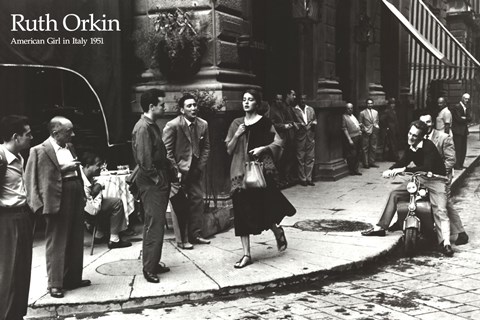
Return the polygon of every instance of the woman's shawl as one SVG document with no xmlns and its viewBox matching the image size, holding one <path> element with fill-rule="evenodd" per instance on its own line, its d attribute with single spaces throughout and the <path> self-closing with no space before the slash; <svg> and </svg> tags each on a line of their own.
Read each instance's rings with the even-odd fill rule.
<svg viewBox="0 0 480 320">
<path fill-rule="evenodd" d="M 233 150 L 230 170 L 231 186 L 231 192 L 232 192 L 239 188 L 243 188 L 243 179 L 245 172 L 245 163 L 250 160 L 246 151 L 247 145 L 247 138 L 246 134 L 242 134 L 237 140 L 237 142 Z M 266 146 L 269 148 L 274 161 L 277 162 L 281 155 L 283 150 L 283 141 L 278 134 L 272 125 L 270 129 L 270 132 L 274 133 L 274 138 L 272 142 Z M 240 125 L 244 123 L 244 117 L 234 119 L 230 126 L 225 141 L 228 145 Z"/>
</svg>

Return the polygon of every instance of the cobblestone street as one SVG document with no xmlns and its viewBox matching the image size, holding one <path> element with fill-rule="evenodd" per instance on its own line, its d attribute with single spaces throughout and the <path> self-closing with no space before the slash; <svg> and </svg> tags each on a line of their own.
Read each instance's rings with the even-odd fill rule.
<svg viewBox="0 0 480 320">
<path fill-rule="evenodd" d="M 455 204 L 460 211 L 467 231 L 470 235 L 470 242 L 466 245 L 457 247 L 454 258 L 446 258 L 437 252 L 427 251 L 412 259 L 402 258 L 400 250 L 396 253 L 365 269 L 337 276 L 333 275 L 317 282 L 240 297 L 232 297 L 233 300 L 215 301 L 204 304 L 187 304 L 164 308 L 147 308 L 134 313 L 113 312 L 87 319 L 126 319 L 130 320 L 141 319 L 354 319 L 358 320 L 377 319 L 449 319 L 480 319 L 480 242 L 476 236 L 480 232 L 479 223 L 476 218 L 479 201 L 478 195 L 479 167 L 459 187 L 460 193 L 455 195 Z"/>
</svg>

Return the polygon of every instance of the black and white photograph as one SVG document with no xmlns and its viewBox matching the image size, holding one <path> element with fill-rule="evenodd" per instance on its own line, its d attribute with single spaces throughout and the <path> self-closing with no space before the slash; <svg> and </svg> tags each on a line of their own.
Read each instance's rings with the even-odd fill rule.
<svg viewBox="0 0 480 320">
<path fill-rule="evenodd" d="M 441 320 L 480 319 L 480 223 L 476 217 L 480 203 L 480 0 L 0 0 L 0 320 L 145 320 L 156 319 L 223 320 L 246 319 L 339 320 Z"/>
</svg>

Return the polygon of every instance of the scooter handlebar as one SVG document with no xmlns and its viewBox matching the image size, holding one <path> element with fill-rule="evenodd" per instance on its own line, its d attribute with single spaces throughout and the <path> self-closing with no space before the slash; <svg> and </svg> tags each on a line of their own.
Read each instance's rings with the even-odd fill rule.
<svg viewBox="0 0 480 320">
<path fill-rule="evenodd" d="M 429 178 L 434 178 L 441 179 L 447 181 L 448 181 L 448 177 L 441 175 L 435 174 L 431 172 L 420 171 L 414 172 L 405 172 L 405 171 L 397 174 L 397 175 L 404 176 L 423 176 Z"/>
</svg>

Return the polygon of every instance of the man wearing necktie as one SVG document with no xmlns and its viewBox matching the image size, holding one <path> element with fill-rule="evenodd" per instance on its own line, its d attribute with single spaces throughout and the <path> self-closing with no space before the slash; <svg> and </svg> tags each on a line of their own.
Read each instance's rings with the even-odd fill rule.
<svg viewBox="0 0 480 320">
<path fill-rule="evenodd" d="M 51 296 L 57 298 L 63 298 L 65 289 L 73 289 L 90 285 L 90 280 L 82 280 L 83 264 L 83 209 L 85 205 L 83 185 L 79 167 L 80 163 L 77 159 L 71 140 L 74 135 L 72 122 L 64 117 L 58 116 L 50 120 L 48 127 L 50 137 L 41 144 L 34 147 L 30 150 L 30 155 L 26 167 L 26 183 L 28 204 L 34 212 L 44 215 L 46 226 L 45 234 L 46 238 L 46 256 L 48 280 L 48 289 Z"/>
<path fill-rule="evenodd" d="M 458 170 L 464 169 L 463 165 L 466 156 L 467 144 L 467 137 L 469 133 L 468 128 L 468 124 L 471 120 L 471 113 L 469 105 L 470 97 L 469 93 L 463 93 L 460 103 L 456 105 L 451 109 L 452 117 L 452 125 L 451 130 L 453 134 L 453 139 L 455 147 L 456 157 L 456 163 L 454 168 Z"/>
<path fill-rule="evenodd" d="M 203 177 L 210 150 L 208 123 L 197 116 L 198 110 L 194 95 L 186 94 L 177 102 L 181 114 L 166 124 L 163 133 L 163 139 L 167 152 L 167 156 L 173 167 L 178 182 L 172 183 L 171 202 L 177 218 L 179 230 L 176 230 L 176 238 L 178 246 L 183 249 L 194 249 L 192 244 L 207 244 L 211 242 L 202 237 L 202 221 L 204 210 L 203 197 L 204 199 Z M 188 201 L 175 201 L 184 194 Z M 182 208 L 178 206 L 187 203 L 187 207 Z"/>
<path fill-rule="evenodd" d="M 363 164 L 364 168 L 368 168 L 373 167 L 378 168 L 378 165 L 375 164 L 376 155 L 377 139 L 379 128 L 379 119 L 378 112 L 372 108 L 374 103 L 372 99 L 366 99 L 367 108 L 360 112 L 358 121 L 359 120 L 362 133 Z"/>
</svg>

